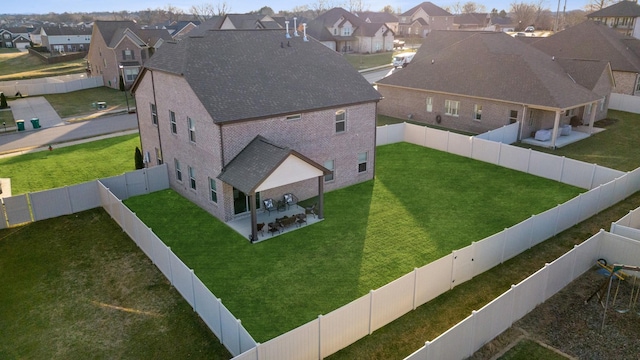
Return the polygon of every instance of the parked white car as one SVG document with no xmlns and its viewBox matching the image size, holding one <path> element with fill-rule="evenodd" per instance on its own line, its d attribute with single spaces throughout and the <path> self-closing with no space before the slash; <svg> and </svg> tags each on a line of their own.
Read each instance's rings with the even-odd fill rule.
<svg viewBox="0 0 640 360">
<path fill-rule="evenodd" d="M 415 54 L 415 52 L 410 52 L 406 53 L 402 53 L 395 56 L 393 60 L 393 64 L 394 68 L 402 67 L 406 67 L 411 61 L 413 58 Z"/>
</svg>

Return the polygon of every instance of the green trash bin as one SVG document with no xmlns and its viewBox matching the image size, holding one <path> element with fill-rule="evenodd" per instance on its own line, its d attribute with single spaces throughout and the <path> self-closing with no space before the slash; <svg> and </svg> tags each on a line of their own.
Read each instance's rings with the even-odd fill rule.
<svg viewBox="0 0 640 360">
<path fill-rule="evenodd" d="M 24 120 L 16 120 L 16 124 L 18 131 L 24 131 L 25 129 Z"/>
<path fill-rule="evenodd" d="M 33 128 L 36 129 L 40 128 L 39 119 L 40 118 L 32 118 L 31 121 Z"/>
</svg>

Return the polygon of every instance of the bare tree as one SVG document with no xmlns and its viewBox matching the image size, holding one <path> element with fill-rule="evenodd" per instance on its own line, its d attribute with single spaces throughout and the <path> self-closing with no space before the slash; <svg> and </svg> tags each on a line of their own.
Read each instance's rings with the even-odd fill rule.
<svg viewBox="0 0 640 360">
<path fill-rule="evenodd" d="M 534 4 L 530 4 L 522 2 L 518 3 L 512 3 L 510 12 L 516 25 L 516 31 L 520 31 L 527 27 L 527 26 L 535 24 L 536 19 L 538 12 L 538 7 Z"/>
<path fill-rule="evenodd" d="M 166 15 L 167 13 L 169 23 L 180 21 L 180 19 L 184 14 L 184 13 L 181 9 L 174 6 L 170 4 L 169 3 L 166 7 Z"/>
<path fill-rule="evenodd" d="M 309 3 L 309 8 L 315 13 L 315 17 L 323 13 L 330 8 L 327 0 L 314 0 L 310 5 Z"/>
<path fill-rule="evenodd" d="M 215 8 L 214 15 L 219 16 L 224 16 L 230 12 L 231 8 L 228 3 L 224 0 L 225 1 L 218 2 L 215 6 Z"/>
<path fill-rule="evenodd" d="M 487 11 L 484 5 L 476 3 L 472 1 L 469 1 L 462 5 L 461 12 L 467 14 L 472 13 L 483 12 Z"/>
<path fill-rule="evenodd" d="M 462 4 L 459 2 L 461 1 L 457 1 L 451 5 L 450 6 L 450 12 L 453 14 L 458 14 L 462 13 Z"/>
<path fill-rule="evenodd" d="M 203 22 L 210 18 L 214 16 L 215 11 L 213 3 L 203 3 L 203 4 L 191 6 L 190 11 L 193 16 L 199 21 Z"/>
<path fill-rule="evenodd" d="M 365 7 L 364 0 L 349 0 L 349 11 L 353 13 L 354 12 L 361 12 L 365 10 Z"/>
<path fill-rule="evenodd" d="M 581 10 L 574 10 L 566 13 L 566 15 L 564 19 L 564 23 L 565 27 L 568 27 L 573 26 L 586 20 L 586 15 L 585 11 Z"/>
<path fill-rule="evenodd" d="M 392 14 L 396 13 L 391 5 L 385 5 L 381 11 L 387 13 Z"/>
<path fill-rule="evenodd" d="M 590 13 L 591 12 L 597 11 L 607 7 L 611 5 L 617 1 L 614 0 L 590 0 L 588 4 L 585 7 L 586 11 Z"/>
</svg>

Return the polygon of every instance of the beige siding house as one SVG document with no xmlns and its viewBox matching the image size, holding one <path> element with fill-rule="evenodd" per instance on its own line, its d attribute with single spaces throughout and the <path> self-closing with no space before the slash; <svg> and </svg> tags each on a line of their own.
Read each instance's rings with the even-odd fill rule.
<svg viewBox="0 0 640 360">
<path fill-rule="evenodd" d="M 248 215 L 252 215 L 253 227 L 252 236 L 256 237 L 255 214 L 265 208 L 261 199 L 281 199 L 285 193 L 294 193 L 300 200 L 318 195 L 322 217 L 322 192 L 372 179 L 374 174 L 376 106 L 380 96 L 367 81 L 340 56 L 317 41 L 303 36 L 286 38 L 284 29 L 274 30 L 210 30 L 199 36 L 186 37 L 178 43 L 166 43 L 145 65 L 133 88 L 138 108 L 139 125 L 143 150 L 150 166 L 166 162 L 170 170 L 170 184 L 173 189 L 223 221 Z"/>
<path fill-rule="evenodd" d="M 638 20 L 640 17 L 640 5 L 635 1 L 622 0 L 614 4 L 591 13 L 587 15 L 587 18 L 596 22 L 601 23 L 615 30 L 623 35 L 630 36 L 640 39 L 640 24 L 638 24 Z"/>
<path fill-rule="evenodd" d="M 556 59 L 503 33 L 460 31 L 434 31 L 426 39 L 412 61 L 411 66 L 394 73 L 378 82 L 378 90 L 384 97 L 377 110 L 382 114 L 472 133 L 482 133 L 517 121 L 521 123 L 520 139 L 533 137 L 537 130 L 553 130 L 553 138 L 548 146 L 553 147 L 561 129 L 577 121 L 592 128 L 594 121 L 605 117 L 613 80 L 608 62 Z"/>
</svg>

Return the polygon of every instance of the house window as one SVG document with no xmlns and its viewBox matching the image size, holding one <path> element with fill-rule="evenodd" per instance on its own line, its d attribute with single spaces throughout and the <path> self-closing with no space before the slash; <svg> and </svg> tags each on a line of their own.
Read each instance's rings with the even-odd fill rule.
<svg viewBox="0 0 640 360">
<path fill-rule="evenodd" d="M 445 100 L 445 114 L 447 115 L 454 116 L 458 116 L 459 114 L 459 101 Z"/>
<path fill-rule="evenodd" d="M 479 121 L 480 119 L 481 121 L 482 111 L 482 105 L 476 104 L 474 106 L 474 119 Z"/>
<path fill-rule="evenodd" d="M 344 27 L 343 30 L 343 36 L 350 36 L 351 34 L 351 28 L 349 27 Z"/>
<path fill-rule="evenodd" d="M 342 133 L 346 131 L 346 111 L 344 110 L 340 110 L 335 113 L 335 129 L 336 133 Z"/>
<path fill-rule="evenodd" d="M 124 60 L 133 60 L 135 59 L 133 51 L 129 49 L 125 49 L 127 50 L 122 50 L 123 61 Z"/>
<path fill-rule="evenodd" d="M 210 200 L 215 203 L 217 203 L 217 185 L 215 179 L 209 178 L 210 190 Z"/>
<path fill-rule="evenodd" d="M 432 105 L 433 107 L 433 98 L 431 97 L 427 97 L 426 100 L 426 111 L 428 112 L 432 112 L 433 110 Z"/>
<path fill-rule="evenodd" d="M 190 182 L 190 188 L 194 190 L 196 190 L 196 184 L 195 173 L 195 169 L 190 166 L 188 166 L 188 171 Z"/>
<path fill-rule="evenodd" d="M 158 123 L 157 109 L 155 104 L 151 103 L 150 106 L 151 110 L 152 124 L 157 125 Z"/>
<path fill-rule="evenodd" d="M 107 68 L 107 63 L 106 58 L 103 58 L 104 68 Z"/>
<path fill-rule="evenodd" d="M 301 114 L 293 114 L 295 115 L 290 115 L 286 117 L 286 120 L 297 120 L 301 119 Z"/>
<path fill-rule="evenodd" d="M 175 171 L 176 180 L 180 182 L 182 182 L 182 173 L 180 163 L 177 159 L 174 159 Z"/>
<path fill-rule="evenodd" d="M 585 106 L 585 115 L 587 115 L 591 113 L 592 107 L 592 103 L 590 103 Z"/>
<path fill-rule="evenodd" d="M 171 111 L 169 111 L 170 113 L 170 125 L 171 131 L 173 134 L 177 134 L 177 126 L 175 112 Z"/>
<path fill-rule="evenodd" d="M 331 173 L 324 176 L 324 180 L 325 182 L 329 182 L 334 180 L 334 160 L 329 160 L 324 162 L 324 167 L 329 170 L 331 171 Z"/>
<path fill-rule="evenodd" d="M 607 98 L 602 98 L 604 99 L 599 100 L 599 111 L 603 111 L 604 109 L 605 99 Z"/>
<path fill-rule="evenodd" d="M 195 125 L 195 121 L 192 119 L 188 117 L 187 119 L 189 135 L 189 139 L 190 141 L 195 143 L 196 141 Z"/>
<path fill-rule="evenodd" d="M 518 121 L 518 111 L 516 110 L 511 110 L 510 113 L 509 118 L 509 122 L 510 124 L 514 123 Z"/>
<path fill-rule="evenodd" d="M 534 122 L 534 112 L 533 110 L 529 110 L 529 125 L 530 127 L 533 126 Z"/>
<path fill-rule="evenodd" d="M 358 154 L 358 172 L 361 173 L 366 172 L 367 170 L 367 152 L 363 152 Z"/>
<path fill-rule="evenodd" d="M 125 68 L 124 70 L 125 82 L 128 83 L 135 81 L 136 78 L 139 72 L 139 68 L 135 67 L 130 67 L 132 68 Z"/>
<path fill-rule="evenodd" d="M 334 28 L 334 35 L 337 35 L 338 33 L 338 32 L 337 28 Z"/>
<path fill-rule="evenodd" d="M 155 148 L 156 157 L 157 161 L 157 165 L 162 165 L 163 163 L 162 154 L 160 150 L 161 149 Z"/>
<path fill-rule="evenodd" d="M 146 58 L 146 49 L 142 49 L 141 52 L 141 58 L 143 63 L 145 62 Z"/>
</svg>

